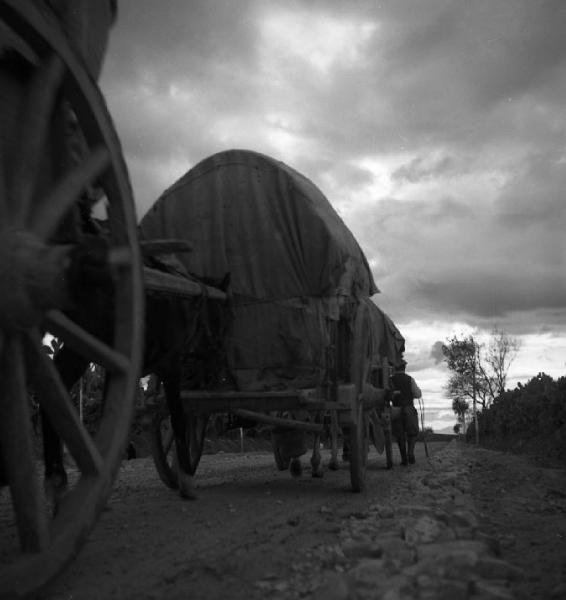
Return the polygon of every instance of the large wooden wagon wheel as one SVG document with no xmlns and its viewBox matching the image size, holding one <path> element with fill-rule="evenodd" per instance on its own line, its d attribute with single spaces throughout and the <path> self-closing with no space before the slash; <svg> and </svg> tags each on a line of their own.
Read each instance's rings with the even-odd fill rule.
<svg viewBox="0 0 566 600">
<path fill-rule="evenodd" d="M 351 407 L 349 430 L 350 444 L 350 473 L 352 490 L 359 493 L 364 489 L 368 450 L 369 450 L 369 422 L 367 413 L 364 409 L 363 402 L 363 388 L 368 374 L 368 357 L 369 329 L 370 325 L 368 309 L 365 303 L 360 303 L 356 311 L 350 358 L 350 381 L 355 384 L 356 392 Z"/>
<path fill-rule="evenodd" d="M 0 403 L 0 458 L 10 495 L 0 488 L 0 597 L 22 597 L 43 585 L 71 559 L 95 522 L 108 497 L 125 448 L 141 361 L 143 310 L 143 294 L 135 212 L 127 173 L 117 137 L 100 93 L 55 23 L 48 23 L 29 1 L 19 0 L 0 0 L 0 28 L 2 51 L 8 50 L 20 66 L 12 88 L 3 81 L 0 96 L 2 113 L 12 110 L 14 119 L 4 119 L 0 136 Z M 82 268 L 72 257 L 78 246 L 58 244 L 53 241 L 62 224 L 78 213 L 79 197 L 90 183 L 103 190 L 108 202 L 110 246 L 105 265 L 114 308 L 110 344 L 93 335 L 64 312 L 69 300 L 67 293 L 71 267 Z M 42 348 L 42 337 L 46 330 L 91 362 L 104 366 L 107 375 L 102 416 L 95 436 L 83 426 L 55 367 Z M 35 395 L 64 442 L 76 466 L 76 475 L 54 518 L 45 507 L 41 469 L 30 424 L 29 391 Z M 53 119 L 64 99 L 85 138 L 87 151 L 80 163 L 69 169 L 50 186 L 44 170 L 53 145 Z M 74 276 L 90 276 L 80 272 Z"/>
<path fill-rule="evenodd" d="M 174 489 L 178 488 L 176 472 L 177 472 L 176 447 L 169 412 L 166 410 L 158 410 L 152 418 L 150 433 L 151 447 L 152 457 L 158 474 L 163 483 L 168 487 Z"/>
<path fill-rule="evenodd" d="M 189 474 L 194 475 L 202 457 L 209 415 L 195 413 L 188 410 L 185 414 L 185 422 L 187 441 L 187 447 L 189 463 Z"/>
<path fill-rule="evenodd" d="M 173 489 L 178 489 L 176 447 L 169 414 L 168 410 L 159 410 L 153 417 L 151 425 L 151 444 L 153 461 L 160 478 L 165 485 Z M 203 451 L 206 432 L 209 416 L 190 412 L 185 415 L 185 431 L 189 464 L 189 471 L 192 476 L 197 470 Z"/>
</svg>

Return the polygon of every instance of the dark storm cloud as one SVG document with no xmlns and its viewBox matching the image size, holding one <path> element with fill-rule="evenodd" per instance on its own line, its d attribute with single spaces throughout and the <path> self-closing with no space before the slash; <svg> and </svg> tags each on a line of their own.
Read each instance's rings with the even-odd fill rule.
<svg viewBox="0 0 566 600">
<path fill-rule="evenodd" d="M 502 225 L 527 228 L 531 231 L 533 227 L 540 228 L 540 243 L 545 244 L 549 242 L 548 234 L 557 229 L 562 230 L 566 219 L 566 204 L 562 190 L 566 190 L 566 157 L 563 145 L 561 148 L 535 152 L 525 160 L 524 167 L 502 188 L 497 210 L 496 217 Z M 558 236 L 549 239 L 556 244 L 556 250 L 561 252 L 561 256 L 556 256 L 563 264 L 566 259 L 566 243 Z"/>
<path fill-rule="evenodd" d="M 433 304 L 436 311 L 445 315 L 459 316 L 463 313 L 489 318 L 500 318 L 514 311 L 529 311 L 541 309 L 563 309 L 566 316 L 566 281 L 555 281 L 555 273 L 534 273 L 522 278 L 521 274 L 490 272 L 485 268 L 480 271 L 472 272 L 465 268 L 446 272 L 445 278 L 428 281 L 416 281 L 414 285 L 414 294 L 421 298 L 423 302 Z"/>
<path fill-rule="evenodd" d="M 527 94 L 539 97 L 541 91 L 545 91 L 545 101 L 560 103 L 559 95 L 553 97 L 546 94 L 546 86 L 551 83 L 562 87 L 566 54 L 564 31 L 566 23 L 566 5 L 558 0 L 551 2 L 524 2 L 480 0 L 476 2 L 418 2 L 383 3 L 391 25 L 384 34 L 389 37 L 384 62 L 387 66 L 384 79 L 390 87 L 390 97 L 394 98 L 405 127 L 416 134 L 412 139 L 432 141 L 442 136 L 457 143 L 480 143 L 484 135 L 513 135 L 513 128 L 508 127 L 510 115 L 502 120 L 498 109 L 500 104 Z"/>
<path fill-rule="evenodd" d="M 446 82 L 440 90 L 462 88 L 469 107 L 474 101 L 483 106 L 535 88 L 546 79 L 557 75 L 555 70 L 563 65 L 566 57 L 566 47 L 564 43 L 564 25 L 566 21 L 566 7 L 561 0 L 526 2 L 481 0 L 467 3 L 436 1 L 419 3 L 419 8 L 411 2 L 384 3 L 394 24 L 398 43 L 391 43 L 388 56 L 391 70 L 412 65 L 415 72 L 420 71 L 426 75 L 437 74 L 437 80 Z"/>
<path fill-rule="evenodd" d="M 532 91 L 538 102 L 536 85 L 559 80 L 566 50 L 562 34 L 566 20 L 560 3 L 488 2 L 461 3 L 432 0 L 416 3 L 412 1 L 346 4 L 339 2 L 293 2 L 286 8 L 314 23 L 330 16 L 376 26 L 355 63 L 334 63 L 324 78 L 315 75 L 308 62 L 296 60 L 291 48 L 278 48 L 278 56 L 266 62 L 268 38 L 262 37 L 259 15 L 281 9 L 280 3 L 244 1 L 185 2 L 181 1 L 122 0 L 119 20 L 111 46 L 106 85 L 126 89 L 130 103 L 141 86 L 166 103 L 168 89 L 173 85 L 190 91 L 185 114 L 174 111 L 144 123 L 147 135 L 138 151 L 159 154 L 159 138 L 171 139 L 170 130 L 181 117 L 193 123 L 192 138 L 200 149 L 211 148 L 218 131 L 206 131 L 206 124 L 225 114 L 239 114 L 244 128 L 254 127 L 254 120 L 270 109 L 293 113 L 300 136 L 312 141 L 326 140 L 322 152 L 335 162 L 346 155 L 426 148 L 432 143 L 467 148 L 484 145 L 489 138 L 517 136 L 513 114 L 505 114 L 498 105 L 500 99 Z M 122 115 L 133 122 L 126 130 L 140 128 L 133 116 Z"/>
<path fill-rule="evenodd" d="M 189 77 L 196 81 L 208 78 L 225 65 L 246 63 L 254 53 L 255 35 L 247 18 L 248 11 L 253 12 L 254 2 L 237 3 L 218 0 L 208 0 L 204 2 L 187 2 L 183 0 L 121 0 L 118 23 L 113 34 L 109 50 L 117 72 L 129 80 L 148 72 L 166 88 L 173 79 Z"/>
<path fill-rule="evenodd" d="M 566 4 L 560 1 L 492 0 L 361 1 L 352 4 L 337 1 L 212 0 L 192 3 L 181 0 L 121 0 L 119 19 L 113 35 L 102 82 L 131 169 L 138 206 L 144 209 L 169 185 L 199 160 L 226 147 L 247 147 L 273 155 L 304 173 L 324 190 L 358 238 L 371 263 L 387 310 L 407 320 L 460 317 L 482 323 L 496 317 L 510 324 L 513 313 L 518 327 L 528 330 L 526 314 L 536 315 L 534 327 L 554 327 L 565 301 L 563 281 L 566 171 L 566 115 L 562 109 L 566 88 Z"/>
<path fill-rule="evenodd" d="M 442 196 L 422 201 L 399 201 L 393 198 L 382 199 L 376 202 L 369 210 L 365 207 L 359 210 L 367 210 L 367 217 L 363 221 L 357 214 L 352 217 L 353 221 L 361 221 L 357 228 L 358 234 L 368 248 L 370 253 L 374 252 L 379 263 L 379 258 L 386 261 L 392 271 L 412 269 L 413 264 L 418 269 L 427 264 L 425 271 L 429 271 L 435 264 L 443 266 L 446 261 L 450 263 L 459 252 L 451 246 L 457 238 L 461 245 L 476 225 L 479 209 L 447 196 Z"/>
<path fill-rule="evenodd" d="M 401 182 L 416 183 L 424 180 L 436 178 L 449 174 L 454 170 L 454 161 L 451 157 L 445 156 L 428 160 L 427 157 L 418 156 L 410 161 L 408 164 L 402 166 L 394 171 L 391 176 L 394 181 Z"/>
<path fill-rule="evenodd" d="M 245 67 L 253 62 L 256 35 L 236 3 L 215 1 L 201 2 L 139 0 L 121 1 L 119 20 L 112 37 L 102 83 L 119 122 L 124 145 L 141 157 L 158 159 L 181 150 L 192 156 L 208 145 L 204 140 L 213 136 L 210 130 L 215 122 L 214 117 L 240 110 L 245 113 L 254 93 L 254 71 Z M 253 3 L 247 2 L 246 6 L 249 10 Z"/>
<path fill-rule="evenodd" d="M 503 200 L 493 203 L 477 200 L 474 206 L 446 197 L 432 198 L 425 202 L 385 200 L 378 202 L 368 218 L 356 230 L 374 268 L 377 283 L 382 291 L 378 303 L 396 319 L 458 320 L 491 328 L 496 320 L 514 331 L 540 331 L 544 324 L 564 331 L 566 316 L 566 281 L 563 276 L 566 259 L 566 241 L 561 232 L 566 216 L 564 204 L 558 196 L 559 182 L 551 183 L 548 170 L 542 169 L 547 181 L 549 197 L 533 204 L 527 220 L 519 217 L 525 213 L 515 205 L 522 202 L 520 191 L 528 176 L 506 186 Z M 530 322 L 519 315 L 530 315 Z"/>
</svg>

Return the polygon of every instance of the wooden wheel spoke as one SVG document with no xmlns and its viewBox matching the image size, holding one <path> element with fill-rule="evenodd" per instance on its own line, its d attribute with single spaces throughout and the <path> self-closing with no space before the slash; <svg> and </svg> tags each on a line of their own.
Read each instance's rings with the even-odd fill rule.
<svg viewBox="0 0 566 600">
<path fill-rule="evenodd" d="M 110 155 L 107 149 L 101 146 L 94 149 L 82 163 L 63 177 L 47 197 L 41 200 L 39 207 L 32 213 L 30 228 L 42 239 L 47 239 L 54 233 L 60 222 L 75 202 L 87 184 L 92 182 L 107 169 L 110 163 Z"/>
<path fill-rule="evenodd" d="M 103 471 L 103 459 L 87 430 L 81 422 L 78 414 L 73 405 L 69 394 L 53 362 L 44 352 L 39 336 L 28 336 L 26 347 L 27 358 L 31 368 L 38 400 L 42 408 L 47 414 L 52 425 L 66 445 L 81 471 L 85 475 L 95 475 Z"/>
<path fill-rule="evenodd" d="M 64 68 L 62 60 L 53 52 L 44 64 L 38 68 L 28 90 L 27 97 L 22 108 L 22 113 L 24 120 L 20 137 L 14 151 L 14 159 L 9 192 L 10 201 L 14 203 L 13 210 L 16 225 L 22 225 L 25 221 L 30 209 L 32 199 L 46 149 L 46 142 L 48 137 L 52 114 L 59 87 L 63 78 Z"/>
<path fill-rule="evenodd" d="M 31 433 L 31 426 L 22 341 L 18 335 L 6 340 L 5 352 L 0 371 L 3 384 L 3 391 L 0 400 L 0 442 L 12 499 L 21 547 L 24 552 L 40 552 L 48 546 L 48 526 L 43 497 L 38 476 Z"/>
<path fill-rule="evenodd" d="M 62 340 L 82 356 L 92 362 L 98 364 L 111 372 L 128 373 L 131 366 L 131 362 L 127 356 L 118 352 L 102 341 L 97 338 L 75 323 L 61 312 L 57 310 L 52 310 L 47 313 L 46 322 L 48 328 L 51 333 Z"/>
</svg>

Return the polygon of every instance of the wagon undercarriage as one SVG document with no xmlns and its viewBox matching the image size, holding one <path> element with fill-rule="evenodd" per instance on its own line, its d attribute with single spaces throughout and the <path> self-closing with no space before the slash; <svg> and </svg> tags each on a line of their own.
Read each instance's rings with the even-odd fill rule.
<svg viewBox="0 0 566 600">
<path fill-rule="evenodd" d="M 352 490 L 359 493 L 364 487 L 369 435 L 370 413 L 382 411 L 385 404 L 387 391 L 382 388 L 377 388 L 367 382 L 368 368 L 367 354 L 368 336 L 368 318 L 366 305 L 362 303 L 357 309 L 348 363 L 350 374 L 349 383 L 338 383 L 335 377 L 329 377 L 335 383 L 315 388 L 307 389 L 268 391 L 232 391 L 210 390 L 206 391 L 182 390 L 181 395 L 186 422 L 192 473 L 196 471 L 203 449 L 207 423 L 212 414 L 222 414 L 236 416 L 244 422 L 267 425 L 275 431 L 289 431 L 308 432 L 315 435 L 316 442 L 325 429 L 325 423 L 333 423 L 332 442 L 336 443 L 339 429 L 343 430 L 349 438 L 349 462 Z M 175 461 L 172 435 L 168 428 L 168 412 L 158 411 L 153 420 L 152 427 L 153 454 L 157 469 L 163 481 L 167 486 L 175 488 Z M 285 464 L 276 444 L 274 444 L 275 459 L 278 466 Z"/>
</svg>

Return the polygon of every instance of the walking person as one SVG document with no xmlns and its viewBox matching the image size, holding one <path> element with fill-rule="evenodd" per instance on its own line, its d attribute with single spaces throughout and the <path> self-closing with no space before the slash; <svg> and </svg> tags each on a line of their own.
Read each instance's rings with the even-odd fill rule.
<svg viewBox="0 0 566 600">
<path fill-rule="evenodd" d="M 422 397 L 422 392 L 412 377 L 405 372 L 407 362 L 402 359 L 395 367 L 394 373 L 391 377 L 392 386 L 394 391 L 392 405 L 392 433 L 396 440 L 400 451 L 402 467 L 415 463 L 414 450 L 419 431 L 418 413 L 414 405 L 414 400 Z"/>
</svg>

